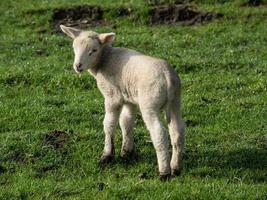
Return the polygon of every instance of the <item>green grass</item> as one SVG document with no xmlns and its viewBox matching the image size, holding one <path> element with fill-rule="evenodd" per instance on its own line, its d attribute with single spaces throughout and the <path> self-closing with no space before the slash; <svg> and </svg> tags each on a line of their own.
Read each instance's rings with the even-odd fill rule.
<svg viewBox="0 0 267 200">
<path fill-rule="evenodd" d="M 266 109 L 267 91 L 267 17 L 267 7 L 252 8 L 239 6 L 243 1 L 226 2 L 222 1 L 193 1 L 199 9 L 222 13 L 224 17 L 204 25 L 186 27 L 177 25 L 169 26 L 165 25 L 153 26 L 147 24 L 148 6 L 145 1 L 102 1 L 98 0 L 90 1 L 81 0 L 41 1 L 26 0 L 16 1 L 1 1 L 0 8 L 1 15 L 0 28 L 0 199 L 267 199 L 267 113 Z M 78 75 L 72 70 L 73 54 L 70 40 L 66 36 L 52 34 L 49 23 L 53 8 L 89 4 L 115 9 L 118 6 L 131 7 L 137 20 L 133 23 L 131 18 L 114 18 L 108 13 L 106 17 L 117 25 L 116 31 L 109 26 L 93 28 L 98 32 L 114 31 L 118 34 L 113 46 L 122 46 L 135 49 L 150 55 L 166 59 L 173 65 L 181 77 L 183 86 L 183 117 L 187 121 L 186 136 L 186 148 L 183 174 L 164 184 L 158 180 L 156 156 L 148 135 L 140 116 L 138 114 L 135 131 L 135 139 L 139 157 L 137 162 L 133 162 L 127 165 L 118 160 L 113 164 L 101 170 L 97 163 L 102 151 L 104 138 L 102 123 L 104 112 L 103 99 L 96 86 L 95 80 L 88 74 Z M 59 148 L 55 148 L 45 142 L 45 134 L 54 129 L 64 130 L 68 133 L 64 138 L 64 145 Z M 116 154 L 118 155 L 121 141 L 120 130 L 116 135 Z M 29 15 L 26 11 L 46 9 L 48 11 Z M 37 33 L 42 25 L 48 31 L 44 33 Z M 140 173 L 147 173 L 147 179 L 139 179 Z M 40 49 L 44 52 L 41 56 L 35 52 Z"/>
</svg>

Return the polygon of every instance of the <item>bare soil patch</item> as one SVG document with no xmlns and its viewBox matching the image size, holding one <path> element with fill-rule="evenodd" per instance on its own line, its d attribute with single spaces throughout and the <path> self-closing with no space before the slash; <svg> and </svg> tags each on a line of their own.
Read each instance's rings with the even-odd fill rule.
<svg viewBox="0 0 267 200">
<path fill-rule="evenodd" d="M 218 14 L 209 12 L 203 12 L 199 11 L 195 8 L 189 5 L 181 4 L 169 4 L 171 5 L 166 5 L 156 6 L 151 9 L 149 15 L 150 13 L 151 19 L 151 24 L 176 24 L 178 23 L 182 25 L 192 25 L 201 24 L 205 22 L 208 22 L 218 17 L 222 17 L 222 14 Z"/>
<path fill-rule="evenodd" d="M 77 7 L 65 8 L 55 9 L 52 16 L 50 23 L 55 33 L 61 33 L 60 26 L 58 25 L 63 24 L 67 26 L 82 28 L 86 28 L 94 26 L 103 25 L 107 23 L 103 18 L 103 14 L 104 12 L 102 8 L 98 6 L 94 6 L 82 5 Z"/>
<path fill-rule="evenodd" d="M 66 132 L 58 130 L 55 130 L 50 132 L 46 134 L 45 135 L 43 140 L 45 145 L 50 145 L 56 149 L 61 148 L 64 146 L 67 141 L 68 137 L 68 134 Z"/>
<path fill-rule="evenodd" d="M 62 33 L 59 26 L 61 23 L 67 26 L 80 28 L 85 29 L 89 27 L 102 26 L 111 26 L 116 27 L 113 21 L 108 21 L 104 17 L 104 13 L 106 13 L 114 18 L 132 16 L 136 21 L 138 15 L 131 8 L 125 7 L 112 8 L 108 9 L 104 9 L 99 6 L 81 5 L 76 7 L 64 8 L 58 8 L 53 10 L 53 14 L 50 23 L 54 33 Z M 162 5 L 158 5 L 152 6 L 148 14 L 148 16 L 150 19 L 149 23 L 153 25 L 162 24 L 166 24 L 173 25 L 171 24 L 191 25 L 202 24 L 202 23 L 211 21 L 215 18 L 220 17 L 223 15 L 210 12 L 202 12 L 198 10 L 194 7 L 189 5 L 183 4 L 164 4 Z M 137 16 L 134 16 L 135 13 Z"/>
<path fill-rule="evenodd" d="M 112 25 L 114 25 L 112 23 L 103 18 L 104 13 L 110 13 L 112 16 L 117 17 L 123 17 L 128 16 L 132 13 L 132 9 L 131 8 L 119 7 L 115 9 L 104 9 L 98 6 L 80 5 L 82 6 L 78 6 L 69 8 L 65 8 L 55 9 L 53 12 L 52 18 L 50 21 L 52 28 L 55 33 L 62 33 L 59 26 L 61 24 L 72 27 L 76 27 L 81 29 L 85 29 L 89 27 Z"/>
</svg>

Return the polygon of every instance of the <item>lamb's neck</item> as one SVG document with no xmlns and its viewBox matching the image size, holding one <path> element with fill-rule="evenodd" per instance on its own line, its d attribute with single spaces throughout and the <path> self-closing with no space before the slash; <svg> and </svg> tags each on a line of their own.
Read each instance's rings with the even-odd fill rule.
<svg viewBox="0 0 267 200">
<path fill-rule="evenodd" d="M 99 71 L 107 61 L 112 53 L 113 49 L 114 48 L 110 45 L 105 45 L 102 49 L 102 51 L 100 57 L 99 57 L 97 65 L 92 68 L 88 70 L 90 74 L 94 76 L 95 77 Z"/>
</svg>

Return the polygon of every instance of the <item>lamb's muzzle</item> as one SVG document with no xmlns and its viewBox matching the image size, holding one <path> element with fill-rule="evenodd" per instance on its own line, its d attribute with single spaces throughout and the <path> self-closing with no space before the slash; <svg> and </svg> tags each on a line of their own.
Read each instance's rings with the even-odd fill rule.
<svg viewBox="0 0 267 200">
<path fill-rule="evenodd" d="M 75 67 L 78 72 L 82 72 L 82 64 L 80 63 L 76 64 L 75 63 Z"/>
</svg>

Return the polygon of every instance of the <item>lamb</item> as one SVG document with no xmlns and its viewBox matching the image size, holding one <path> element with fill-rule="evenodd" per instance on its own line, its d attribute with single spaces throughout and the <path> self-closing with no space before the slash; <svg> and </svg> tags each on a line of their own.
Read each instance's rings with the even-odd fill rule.
<svg viewBox="0 0 267 200">
<path fill-rule="evenodd" d="M 121 152 L 121 157 L 125 158 L 130 155 L 134 150 L 133 132 L 134 120 L 134 111 L 136 104 L 141 112 L 143 119 L 148 130 L 156 152 L 160 178 L 162 180 L 167 180 L 172 175 L 179 175 L 182 168 L 182 154 L 184 146 L 184 124 L 180 113 L 181 86 L 180 79 L 176 74 L 173 68 L 164 60 L 145 55 L 136 51 L 124 48 L 117 48 L 110 46 L 115 37 L 115 33 L 103 33 L 99 34 L 92 31 L 85 31 L 74 28 L 61 25 L 61 30 L 73 39 L 73 45 L 75 56 L 73 67 L 77 74 L 87 70 L 96 80 L 98 87 L 104 97 L 105 103 L 105 115 L 103 123 L 104 127 L 105 138 L 103 154 L 100 159 L 100 164 L 105 164 L 111 161 L 114 157 L 114 131 L 119 121 L 123 138 Z M 168 151 L 169 143 L 167 135 L 160 120 L 160 113 L 164 110 L 169 130 L 172 148 L 172 154 L 171 161 Z"/>
</svg>

